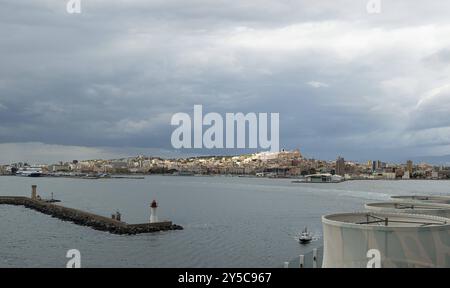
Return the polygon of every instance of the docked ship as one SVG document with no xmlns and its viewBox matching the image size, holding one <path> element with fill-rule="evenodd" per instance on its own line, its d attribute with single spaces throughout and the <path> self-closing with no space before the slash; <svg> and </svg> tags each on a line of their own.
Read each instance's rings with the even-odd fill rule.
<svg viewBox="0 0 450 288">
<path fill-rule="evenodd" d="M 39 168 L 30 167 L 28 168 L 23 168 L 19 169 L 16 173 L 16 176 L 29 177 L 39 177 L 43 174 L 41 169 Z"/>
</svg>

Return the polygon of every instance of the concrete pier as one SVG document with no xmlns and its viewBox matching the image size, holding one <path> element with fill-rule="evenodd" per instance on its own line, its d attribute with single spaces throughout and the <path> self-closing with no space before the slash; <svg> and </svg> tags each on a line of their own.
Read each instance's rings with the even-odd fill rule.
<svg viewBox="0 0 450 288">
<path fill-rule="evenodd" d="M 182 227 L 174 224 L 170 221 L 165 221 L 156 223 L 130 224 L 106 217 L 75 209 L 49 203 L 39 200 L 36 195 L 36 187 L 33 187 L 32 192 L 34 199 L 26 197 L 20 197 L 0 196 L 0 205 L 7 205 L 22 206 L 46 214 L 64 221 L 69 221 L 78 225 L 90 227 L 96 230 L 109 232 L 113 234 L 128 235 L 132 235 L 144 233 L 149 233 L 161 231 L 176 230 L 182 230 Z"/>
</svg>

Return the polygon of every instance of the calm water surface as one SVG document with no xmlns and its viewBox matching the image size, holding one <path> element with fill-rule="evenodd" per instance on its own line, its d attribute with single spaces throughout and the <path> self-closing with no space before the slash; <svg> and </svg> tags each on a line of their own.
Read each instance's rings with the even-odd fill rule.
<svg viewBox="0 0 450 288">
<path fill-rule="evenodd" d="M 143 180 L 111 179 L 97 180 L 7 177 L 0 177 L 0 195 L 30 195 L 30 186 L 37 183 L 39 194 L 48 199 L 53 191 L 55 198 L 63 201 L 63 205 L 88 211 L 107 216 L 119 209 L 123 216 L 123 220 L 129 223 L 142 223 L 149 220 L 149 203 L 156 198 L 160 204 L 159 219 L 170 219 L 175 223 L 184 226 L 185 230 L 133 236 L 117 236 L 64 222 L 22 207 L 0 206 L 0 267 L 65 267 L 67 260 L 65 256 L 69 249 L 81 250 L 83 267 L 279 267 L 297 255 L 304 254 L 321 245 L 321 239 L 305 246 L 298 245 L 294 235 L 306 226 L 321 238 L 321 215 L 329 213 L 362 210 L 364 202 L 389 200 L 390 195 L 423 194 L 450 194 L 450 181 L 352 181 L 336 184 L 294 184 L 289 180 L 225 177 L 190 177 L 150 176 Z"/>
</svg>

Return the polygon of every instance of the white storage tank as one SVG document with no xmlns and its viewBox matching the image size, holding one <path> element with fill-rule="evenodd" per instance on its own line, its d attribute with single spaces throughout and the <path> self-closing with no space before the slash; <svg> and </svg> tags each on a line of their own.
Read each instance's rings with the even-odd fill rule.
<svg viewBox="0 0 450 288">
<path fill-rule="evenodd" d="M 323 227 L 324 249 L 323 268 L 356 268 L 377 267 L 388 268 L 411 267 L 450 267 L 450 219 L 425 215 L 394 213 L 371 212 L 350 213 L 322 216 Z"/>
<path fill-rule="evenodd" d="M 450 204 L 450 196 L 437 196 L 417 195 L 408 195 L 406 196 L 391 196 L 391 198 L 395 201 L 411 201 L 429 203 L 433 203 Z"/>
<path fill-rule="evenodd" d="M 446 204 L 419 202 L 381 202 L 379 203 L 369 203 L 365 205 L 365 209 L 369 211 L 381 212 L 396 213 L 400 213 L 419 214 L 437 216 L 441 217 L 450 218 L 450 205 Z"/>
</svg>

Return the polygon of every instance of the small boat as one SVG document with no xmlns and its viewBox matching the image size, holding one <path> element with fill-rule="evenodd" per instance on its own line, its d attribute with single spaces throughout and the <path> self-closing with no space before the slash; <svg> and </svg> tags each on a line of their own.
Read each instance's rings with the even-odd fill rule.
<svg viewBox="0 0 450 288">
<path fill-rule="evenodd" d="M 312 241 L 313 237 L 311 233 L 307 231 L 307 230 L 306 226 L 305 228 L 302 232 L 299 237 L 299 242 L 302 244 L 306 244 Z"/>
</svg>

